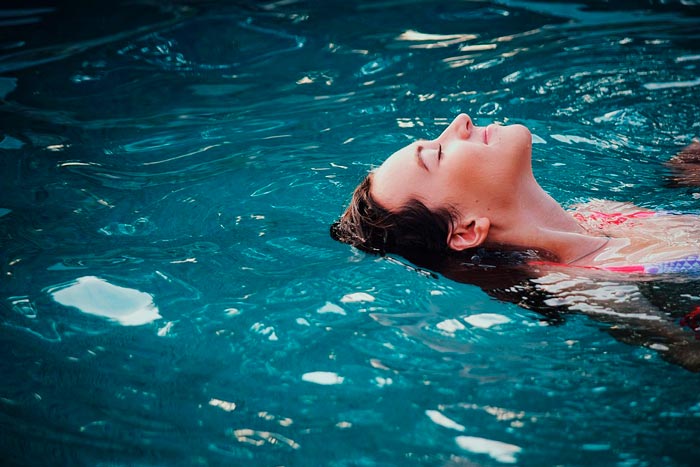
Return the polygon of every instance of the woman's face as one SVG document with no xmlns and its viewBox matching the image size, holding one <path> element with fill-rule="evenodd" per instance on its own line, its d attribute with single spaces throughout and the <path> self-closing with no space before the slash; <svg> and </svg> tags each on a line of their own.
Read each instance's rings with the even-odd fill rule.
<svg viewBox="0 0 700 467">
<path fill-rule="evenodd" d="M 500 204 L 511 202 L 522 180 L 532 179 L 531 156 L 531 134 L 527 128 L 521 125 L 500 126 L 492 124 L 485 127 L 474 126 L 468 114 L 460 114 L 436 140 L 419 140 L 401 149 L 389 157 L 372 175 L 372 196 L 387 209 L 396 211 L 412 199 L 420 200 L 430 209 L 451 207 L 463 213 L 477 210 L 483 215 L 498 209 Z"/>
</svg>

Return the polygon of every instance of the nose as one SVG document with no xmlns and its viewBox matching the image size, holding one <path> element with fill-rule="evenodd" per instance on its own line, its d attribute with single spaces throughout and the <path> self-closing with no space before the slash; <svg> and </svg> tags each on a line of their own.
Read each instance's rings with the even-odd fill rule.
<svg viewBox="0 0 700 467">
<path fill-rule="evenodd" d="M 462 113 L 457 116 L 443 132 L 438 139 L 452 139 L 450 138 L 467 139 L 470 137 L 473 127 L 473 123 L 469 115 Z"/>
</svg>

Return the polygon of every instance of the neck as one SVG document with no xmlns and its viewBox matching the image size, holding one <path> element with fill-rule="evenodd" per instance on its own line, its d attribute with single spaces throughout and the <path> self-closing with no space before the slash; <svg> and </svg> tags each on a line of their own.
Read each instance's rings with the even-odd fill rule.
<svg viewBox="0 0 700 467">
<path fill-rule="evenodd" d="M 604 249 L 607 238 L 589 235 L 570 214 L 566 211 L 532 179 L 519 188 L 512 204 L 491 218 L 504 219 L 504 223 L 493 222 L 489 242 L 520 246 L 548 251 L 556 256 L 561 263 L 586 264 L 593 260 L 597 251 Z"/>
</svg>

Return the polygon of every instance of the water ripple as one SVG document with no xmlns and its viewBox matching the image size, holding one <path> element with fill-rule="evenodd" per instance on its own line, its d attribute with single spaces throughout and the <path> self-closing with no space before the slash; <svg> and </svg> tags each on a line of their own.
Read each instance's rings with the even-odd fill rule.
<svg viewBox="0 0 700 467">
<path fill-rule="evenodd" d="M 557 456 L 573 466 L 591 464 L 591 455 L 603 465 L 693 465 L 693 453 L 664 446 L 693 445 L 699 408 L 695 376 L 661 359 L 668 346 L 652 338 L 641 345 L 622 344 L 640 331 L 622 325 L 607 301 L 622 301 L 630 317 L 643 317 L 635 305 L 644 295 L 677 332 L 686 332 L 671 321 L 692 310 L 700 296 L 698 281 L 674 278 L 617 285 L 555 279 L 533 291 L 522 286 L 487 292 L 416 268 L 397 259 L 369 256 L 329 238 L 328 230 L 360 178 L 392 152 L 416 138 L 438 136 L 458 112 L 469 112 L 477 123 L 524 123 L 534 131 L 533 166 L 544 187 L 567 205 L 595 197 L 630 200 L 647 207 L 698 211 L 698 189 L 664 187 L 662 163 L 697 134 L 698 16 L 679 2 L 652 2 L 645 6 L 549 3 L 527 1 L 471 2 L 408 1 L 350 2 L 177 2 L 163 6 L 139 1 L 110 4 L 110 16 L 81 5 L 0 18 L 27 24 L 0 27 L 9 37 L 0 46 L 0 122 L 0 269 L 2 349 L 0 412 L 4 418 L 3 452 L 22 463 L 438 465 L 511 462 L 543 466 Z M 615 323 L 601 324 L 574 312 L 585 310 Z M 131 309 L 140 319 L 133 323 L 125 317 Z M 571 309 L 566 315 L 549 309 L 555 306 Z"/>
<path fill-rule="evenodd" d="M 160 69 L 174 71 L 224 71 L 239 70 L 242 64 L 252 63 L 266 60 L 280 54 L 296 51 L 304 46 L 305 38 L 287 33 L 282 30 L 256 25 L 252 18 L 235 22 L 235 18 L 224 16 L 212 16 L 194 19 L 184 23 L 180 23 L 167 30 L 161 30 L 133 41 L 118 51 L 119 54 L 154 65 Z M 202 38 L 211 37 L 211 42 Z M 200 39 L 193 42 L 192 37 Z"/>
</svg>

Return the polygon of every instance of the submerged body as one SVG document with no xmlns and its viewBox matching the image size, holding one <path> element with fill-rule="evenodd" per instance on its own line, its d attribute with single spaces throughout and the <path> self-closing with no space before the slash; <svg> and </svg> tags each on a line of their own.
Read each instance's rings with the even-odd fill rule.
<svg viewBox="0 0 700 467">
<path fill-rule="evenodd" d="M 532 172 L 532 140 L 529 130 L 521 125 L 478 127 L 463 113 L 435 140 L 419 140 L 394 153 L 359 185 L 347 210 L 331 228 L 332 237 L 369 252 L 400 255 L 421 267 L 429 268 L 457 281 L 475 284 L 494 297 L 516 303 L 559 321 L 561 312 L 581 312 L 612 326 L 607 329 L 622 341 L 649 346 L 668 359 L 694 371 L 700 371 L 700 341 L 679 323 L 692 323 L 691 330 L 700 330 L 700 319 L 688 316 L 700 299 L 700 217 L 639 207 L 628 203 L 598 200 L 565 209 L 540 187 Z M 669 281 L 682 288 L 683 303 L 656 300 L 656 290 L 666 286 L 657 281 L 680 274 L 693 280 Z M 683 176 L 688 158 L 674 166 L 674 180 L 691 181 L 695 175 Z"/>
<path fill-rule="evenodd" d="M 615 272 L 628 273 L 651 274 L 677 273 L 700 274 L 700 217 L 668 211 L 653 211 L 630 204 L 610 201 L 598 200 L 575 206 L 570 215 L 592 236 L 602 235 L 609 239 L 600 251 L 589 254 L 587 264 L 582 266 Z M 580 266 L 576 261 L 568 264 Z"/>
</svg>

